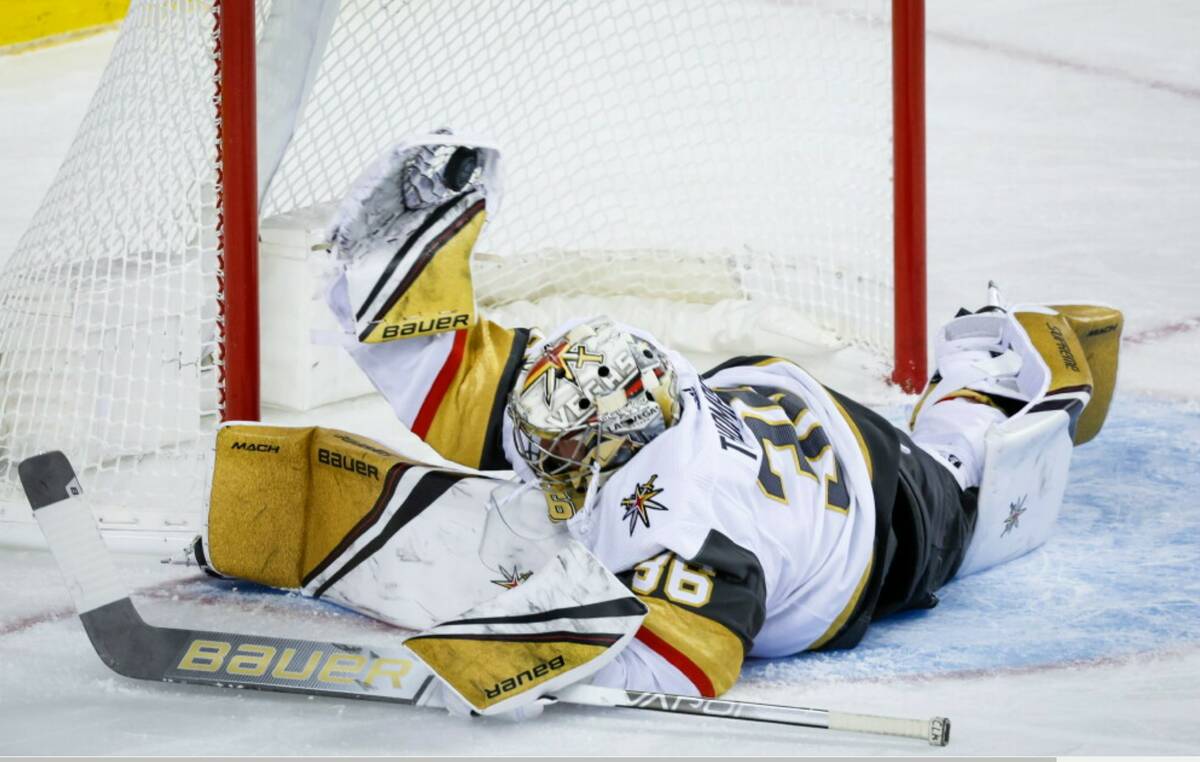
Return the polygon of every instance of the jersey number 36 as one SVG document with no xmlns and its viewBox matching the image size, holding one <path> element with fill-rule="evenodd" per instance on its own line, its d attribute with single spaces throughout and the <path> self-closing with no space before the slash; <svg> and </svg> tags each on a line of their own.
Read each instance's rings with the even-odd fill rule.
<svg viewBox="0 0 1200 762">
<path fill-rule="evenodd" d="M 644 595 L 650 595 L 658 591 L 662 582 L 662 595 L 673 603 L 695 607 L 702 607 L 710 601 L 713 590 L 713 571 L 705 567 L 690 564 L 677 557 L 669 550 L 635 566 L 631 586 L 634 592 Z"/>
</svg>

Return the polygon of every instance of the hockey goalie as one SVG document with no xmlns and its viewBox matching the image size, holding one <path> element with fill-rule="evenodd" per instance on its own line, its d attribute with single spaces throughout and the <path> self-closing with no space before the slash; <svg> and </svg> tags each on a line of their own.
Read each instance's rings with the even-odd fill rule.
<svg viewBox="0 0 1200 762">
<path fill-rule="evenodd" d="M 501 198 L 498 150 L 440 132 L 403 140 L 366 170 L 342 202 L 330 235 L 327 302 L 345 332 L 347 348 L 402 423 L 441 455 L 437 462 L 338 430 L 229 423 L 218 432 L 207 526 L 193 552 L 209 572 L 303 592 L 415 631 L 404 643 L 444 679 L 445 702 L 454 710 L 529 716 L 571 681 L 705 697 L 719 695 L 735 684 L 744 659 L 854 647 L 874 620 L 908 609 L 934 607 L 946 582 L 1022 555 L 1046 542 L 1062 501 L 1073 447 L 1099 432 L 1113 392 L 1122 315 L 1112 308 L 1087 304 L 988 306 L 958 315 L 935 334 L 936 369 L 904 431 L 780 357 L 738 357 L 702 373 L 651 335 L 605 316 L 585 316 L 548 331 L 500 326 L 476 314 L 469 261 L 481 228 Z"/>
</svg>

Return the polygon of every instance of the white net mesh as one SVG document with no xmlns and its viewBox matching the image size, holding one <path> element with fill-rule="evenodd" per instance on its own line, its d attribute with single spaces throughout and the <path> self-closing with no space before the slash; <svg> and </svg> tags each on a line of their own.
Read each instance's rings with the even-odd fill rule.
<svg viewBox="0 0 1200 762">
<path fill-rule="evenodd" d="M 443 126 L 490 138 L 505 152 L 505 203 L 478 248 L 505 258 L 476 268 L 481 301 L 488 308 L 549 295 L 640 295 L 662 300 L 659 310 L 679 302 L 710 304 L 729 299 L 786 307 L 842 337 L 890 354 L 892 309 L 890 0 L 823 2 L 752 0 L 610 0 L 556 4 L 486 0 L 380 2 L 345 1 L 300 127 L 264 201 L 266 215 L 331 200 L 344 191 L 363 165 L 403 134 Z"/>
<path fill-rule="evenodd" d="M 890 353 L 892 310 L 890 0 L 583 0 L 557 3 L 534 0 L 343 0 L 302 118 L 263 201 L 263 217 L 337 200 L 365 164 L 402 135 L 441 126 L 488 137 L 505 152 L 505 203 L 484 233 L 476 279 L 483 305 L 495 311 L 537 299 L 571 311 L 592 311 L 587 293 L 627 320 L 631 309 L 653 304 L 652 331 L 661 319 L 698 313 L 744 316 L 748 306 L 768 315 L 747 322 L 763 341 L 728 340 L 744 351 L 771 351 L 769 338 L 812 324 L 838 338 Z M 217 420 L 218 328 L 217 166 L 213 3 L 134 0 L 100 87 L 56 180 L 0 279 L 0 521 L 26 518 L 15 463 L 41 449 L 63 449 L 76 464 L 107 524 L 157 530 L 194 521 L 201 505 L 207 436 Z"/>
<path fill-rule="evenodd" d="M 160 527 L 178 522 L 179 499 L 201 495 L 205 444 L 197 435 L 216 421 L 216 239 L 214 200 L 216 172 L 213 41 L 214 13 L 198 4 L 134 3 L 88 112 L 48 194 L 0 276 L 0 507 L 6 520 L 29 515 L 15 472 L 19 460 L 46 449 L 61 449 L 72 459 L 97 503 L 124 508 L 102 514 L 109 525 Z"/>
</svg>

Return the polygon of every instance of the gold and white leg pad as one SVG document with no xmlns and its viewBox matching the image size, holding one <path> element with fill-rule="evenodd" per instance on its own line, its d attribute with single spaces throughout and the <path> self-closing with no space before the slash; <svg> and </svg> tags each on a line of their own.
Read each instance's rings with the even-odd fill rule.
<svg viewBox="0 0 1200 762">
<path fill-rule="evenodd" d="M 1096 436 L 1106 418 L 1115 383 L 1122 318 L 1120 311 L 1105 305 L 1017 305 L 1006 312 L 996 311 L 956 318 L 938 339 L 939 371 L 914 412 L 913 440 L 948 461 L 961 485 L 969 488 L 978 469 L 978 454 L 983 451 L 977 524 L 959 575 L 978 572 L 1022 555 L 1042 545 L 1050 535 L 1064 497 L 1073 447 Z M 1011 417 L 1003 418 L 999 398 L 1006 398 Z"/>
<path fill-rule="evenodd" d="M 230 424 L 219 431 L 202 552 L 209 566 L 218 573 L 332 601 L 398 626 L 422 630 L 525 583 L 569 542 L 566 531 L 548 522 L 541 495 L 474 471 L 432 467 L 357 435 L 326 428 Z"/>
<path fill-rule="evenodd" d="M 1022 355 L 1014 346 L 1015 333 L 1021 332 L 1008 313 L 997 311 L 959 316 L 945 324 L 934 337 L 934 353 L 936 372 L 914 409 L 910 423 L 915 426 L 922 413 L 944 400 L 960 395 L 966 390 L 983 395 L 997 395 L 1012 398 L 1022 398 L 1022 391 L 1016 379 L 1023 369 Z"/>
<path fill-rule="evenodd" d="M 986 434 L 984 467 L 975 530 L 957 577 L 984 570 L 1021 556 L 1042 545 L 1050 535 L 1063 501 L 1073 449 L 1069 414 L 1062 409 L 1020 415 L 991 427 Z"/>
<path fill-rule="evenodd" d="M 948 464 L 963 488 L 978 486 L 985 435 L 990 424 L 1032 413 L 1060 410 L 1068 414 L 1070 437 L 1079 445 L 1094 437 L 1103 425 L 1114 390 L 1122 319 L 1119 310 L 1101 305 L 1072 305 L 1062 306 L 1018 305 L 1005 312 L 998 310 L 959 317 L 944 326 L 936 339 L 937 372 L 915 407 L 910 421 L 914 440 Z"/>
</svg>

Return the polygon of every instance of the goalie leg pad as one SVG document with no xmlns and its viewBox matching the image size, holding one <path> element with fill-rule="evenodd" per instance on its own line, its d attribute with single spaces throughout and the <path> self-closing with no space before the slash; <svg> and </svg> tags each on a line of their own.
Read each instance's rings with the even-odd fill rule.
<svg viewBox="0 0 1200 762">
<path fill-rule="evenodd" d="M 1014 347 L 1022 357 L 1022 369 L 1017 378 L 1023 394 L 1028 402 L 1016 415 L 1022 415 L 1053 410 L 1063 410 L 1068 414 L 1070 431 L 1073 438 L 1079 418 L 1090 400 L 1092 388 L 1092 376 L 1080 344 L 1066 319 L 1051 308 L 1033 305 L 1014 307 L 1012 311 L 1012 339 Z"/>
<path fill-rule="evenodd" d="M 1082 444 L 1093 438 L 1100 430 L 1106 418 L 1115 389 L 1121 336 L 1123 327 L 1123 314 L 1117 309 L 1103 305 L 1087 304 L 1057 305 L 1053 307 L 1067 322 L 1073 335 L 1077 337 L 1092 378 L 1091 398 L 1078 420 L 1074 438 L 1075 444 Z"/>
<path fill-rule="evenodd" d="M 1117 309 L 1093 305 L 1043 306 L 1022 304 L 1005 313 L 997 311 L 962 316 L 950 322 L 938 337 L 938 369 L 913 411 L 910 423 L 916 441 L 951 464 L 964 488 L 980 484 L 977 477 L 986 429 L 994 421 L 1059 410 L 1067 414 L 1069 434 L 1076 445 L 1093 438 L 1103 425 L 1114 390 L 1122 317 Z"/>
<path fill-rule="evenodd" d="M 220 573 L 276 587 L 299 588 L 354 528 L 381 510 L 381 502 L 413 462 L 370 441 L 337 430 L 314 427 L 282 427 L 232 423 L 219 429 L 209 499 L 205 555 L 212 567 Z"/>
<path fill-rule="evenodd" d="M 1014 348 L 1022 355 L 1023 365 L 1017 379 L 1028 403 L 1018 414 L 1060 409 L 1066 411 L 1070 419 L 1070 431 L 1074 444 L 1081 444 L 1093 438 L 1103 425 L 1115 386 L 1119 346 L 1123 317 L 1119 310 L 1099 305 L 1072 305 L 1048 307 L 1033 305 L 1022 305 L 1011 308 L 1013 322 L 1010 333 Z"/>
<path fill-rule="evenodd" d="M 202 543 L 202 555 L 215 572 L 326 599 L 399 626 L 421 629 L 448 618 L 522 583 L 567 541 L 565 530 L 548 525 L 540 497 L 532 491 L 517 495 L 502 509 L 488 509 L 493 496 L 509 483 L 465 471 L 430 467 L 364 438 L 333 429 L 315 427 L 295 428 L 234 424 L 219 430 L 206 533 Z M 520 524 L 521 517 L 543 517 L 537 527 Z"/>
<path fill-rule="evenodd" d="M 986 454 L 975 529 L 957 576 L 963 576 L 984 570 L 1021 556 L 1039 547 L 1048 539 L 1062 505 L 1073 448 L 1069 415 L 1064 410 L 1049 410 L 1019 416 L 992 427 L 986 435 Z"/>
<path fill-rule="evenodd" d="M 1098 305 L 1014 306 L 1007 315 L 994 312 L 954 320 L 967 328 L 984 327 L 988 331 L 947 329 L 944 339 L 958 339 L 960 335 L 979 345 L 978 335 L 996 339 L 992 346 L 970 346 L 975 354 L 958 364 L 980 372 L 985 381 L 960 390 L 936 376 L 914 414 L 914 439 L 949 462 L 964 487 L 974 486 L 966 467 L 983 451 L 977 525 L 959 574 L 974 573 L 1016 558 L 1042 545 L 1050 535 L 1063 501 L 1073 446 L 1092 439 L 1103 425 L 1114 389 L 1122 319 L 1120 311 Z M 991 376 L 985 371 L 1007 356 L 1020 358 L 1012 376 Z M 1012 417 L 996 421 L 1003 410 Z"/>
</svg>

